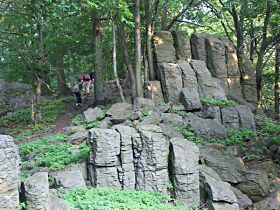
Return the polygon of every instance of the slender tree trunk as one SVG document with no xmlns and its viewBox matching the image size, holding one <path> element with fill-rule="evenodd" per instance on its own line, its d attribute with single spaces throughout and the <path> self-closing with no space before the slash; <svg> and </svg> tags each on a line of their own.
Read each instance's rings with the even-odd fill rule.
<svg viewBox="0 0 280 210">
<path fill-rule="evenodd" d="M 136 82 L 135 75 L 133 70 L 132 63 L 130 59 L 128 48 L 127 38 L 126 38 L 124 30 L 124 23 L 120 23 L 119 26 L 119 30 L 120 42 L 122 50 L 124 55 L 125 65 L 126 65 L 130 80 L 130 84 L 131 92 L 133 100 L 137 97 L 136 90 Z"/>
<path fill-rule="evenodd" d="M 164 5 L 163 9 L 162 10 L 162 17 L 161 26 L 161 30 L 166 30 L 167 24 L 167 5 Z"/>
<path fill-rule="evenodd" d="M 137 97 L 143 97 L 142 79 L 141 76 L 141 35 L 140 26 L 141 28 L 140 21 L 140 0 L 135 0 L 135 12 L 134 16 L 135 20 L 135 69 L 136 85 L 136 89 Z"/>
<path fill-rule="evenodd" d="M 280 45 L 279 42 L 276 46 L 275 62 L 275 69 L 274 88 L 275 100 L 275 104 L 274 109 L 275 107 L 276 117 L 279 122 L 280 117 L 279 114 L 279 107 L 280 99 L 279 97 L 280 89 L 279 85 L 280 87 Z"/>
<path fill-rule="evenodd" d="M 149 80 L 149 72 L 148 59 L 145 53 L 143 54 L 144 68 L 144 83 Z"/>
<path fill-rule="evenodd" d="M 93 45 L 95 52 L 95 59 L 94 63 L 95 69 L 95 75 L 94 88 L 95 104 L 97 105 L 104 104 L 104 96 L 103 87 L 102 74 L 103 70 L 102 65 L 103 60 L 102 45 L 102 24 L 99 13 L 96 11 L 94 11 L 93 16 Z"/>
<path fill-rule="evenodd" d="M 145 8 L 146 22 L 146 48 L 147 58 L 149 73 L 149 78 L 150 80 L 154 80 L 155 79 L 154 64 L 152 52 L 152 48 L 151 43 L 152 41 L 153 29 L 151 15 L 151 5 L 150 0 L 146 0 Z"/>
<path fill-rule="evenodd" d="M 70 91 L 66 84 L 64 68 L 64 50 L 62 49 L 58 51 L 56 60 L 57 74 L 57 82 L 59 95 L 69 95 L 70 93 Z"/>
<path fill-rule="evenodd" d="M 254 23 L 253 18 L 250 22 L 250 59 L 253 64 L 254 60 L 254 57 L 256 45 L 256 39 L 255 34 Z"/>
<path fill-rule="evenodd" d="M 115 21 L 113 17 L 112 24 L 112 35 L 113 41 L 112 39 L 113 45 L 113 69 L 114 75 L 116 82 L 117 86 L 119 90 L 122 101 L 125 102 L 125 99 L 123 94 L 122 87 L 121 87 L 117 72 L 116 54 L 116 44 L 115 27 Z"/>
</svg>

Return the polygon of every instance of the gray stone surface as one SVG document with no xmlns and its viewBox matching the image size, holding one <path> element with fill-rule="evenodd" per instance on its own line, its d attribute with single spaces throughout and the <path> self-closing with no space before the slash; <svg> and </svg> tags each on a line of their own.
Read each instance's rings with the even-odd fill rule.
<svg viewBox="0 0 280 210">
<path fill-rule="evenodd" d="M 70 126 L 66 128 L 66 132 L 71 135 L 72 134 L 74 134 L 78 132 L 86 132 L 86 128 L 85 130 L 84 126 L 80 126 L 82 125 L 78 126 Z"/>
<path fill-rule="evenodd" d="M 155 109 L 156 112 L 160 113 L 164 113 L 169 111 L 171 107 L 170 103 L 163 103 L 165 104 L 158 105 Z"/>
<path fill-rule="evenodd" d="M 157 104 L 163 101 L 164 101 L 163 95 L 161 87 L 160 81 L 146 81 L 145 84 L 145 96 L 146 98 L 154 100 Z"/>
<path fill-rule="evenodd" d="M 182 74 L 183 86 L 185 88 L 192 88 L 196 89 L 198 87 L 196 75 L 195 71 L 192 68 L 189 62 L 183 60 L 179 60 L 178 62 L 178 66 L 181 70 Z"/>
<path fill-rule="evenodd" d="M 172 170 L 170 175 L 172 181 L 174 185 L 175 192 L 175 196 L 178 203 L 187 206 L 193 206 L 199 204 L 199 169 L 198 167 L 199 151 L 198 147 L 193 143 L 188 141 L 185 139 L 174 137 L 176 138 L 171 138 L 170 142 L 171 146 L 170 156 L 172 167 L 171 165 Z"/>
<path fill-rule="evenodd" d="M 182 103 L 187 111 L 193 111 L 201 109 L 201 104 L 199 94 L 196 88 L 183 88 L 181 92 L 181 99 Z"/>
<path fill-rule="evenodd" d="M 170 32 L 166 31 L 156 31 L 154 34 L 153 43 L 154 41 L 154 49 L 157 63 L 168 62 L 175 62 L 176 58 L 173 40 L 173 38 Z"/>
<path fill-rule="evenodd" d="M 204 119 L 211 119 L 221 124 L 222 123 L 221 118 L 221 114 L 220 107 L 216 106 L 202 106 L 202 109 L 198 112 L 193 113 L 195 114 L 195 115 Z"/>
<path fill-rule="evenodd" d="M 158 125 L 160 126 L 164 136 L 168 137 L 166 138 L 178 137 L 180 138 L 184 138 L 182 134 L 181 133 L 177 131 L 175 127 L 169 124 L 165 124 L 161 123 Z"/>
<path fill-rule="evenodd" d="M 224 155 L 223 154 L 222 152 L 216 149 L 209 147 L 203 147 L 201 148 L 200 149 L 200 158 L 203 164 L 204 164 L 218 172 L 222 180 L 227 182 L 234 183 L 238 183 L 242 181 L 242 175 L 246 170 L 245 166 L 241 158 L 228 156 Z"/>
<path fill-rule="evenodd" d="M 55 173 L 54 177 L 55 183 L 57 187 L 62 187 L 67 189 L 82 188 L 86 187 L 86 184 L 82 174 L 80 170 L 74 170 L 66 171 L 68 170 L 64 170 L 57 173 Z"/>
<path fill-rule="evenodd" d="M 192 55 L 193 59 L 200 60 L 201 60 L 207 63 L 206 52 L 205 40 L 208 35 L 204 34 L 197 33 L 193 33 L 191 36 L 190 43 L 191 41 L 191 47 Z"/>
<path fill-rule="evenodd" d="M 130 117 L 132 109 L 132 105 L 128 103 L 122 102 L 118 103 L 115 103 L 106 113 L 106 115 L 110 116 L 110 120 L 115 124 L 121 123 L 123 122 Z"/>
<path fill-rule="evenodd" d="M 176 51 L 176 55 L 178 59 L 187 60 L 191 59 L 191 52 L 190 39 L 188 36 L 187 32 L 183 31 L 173 31 L 171 32 L 173 37 L 175 49 Z"/>
<path fill-rule="evenodd" d="M 117 164 L 117 157 L 120 153 L 120 134 L 116 131 L 112 129 L 106 129 L 94 128 L 89 130 L 89 136 L 90 142 L 92 146 L 93 156 L 93 164 L 96 166 L 104 167 L 105 166 L 116 166 Z"/>
<path fill-rule="evenodd" d="M 75 133 L 68 137 L 68 142 L 74 144 L 78 145 L 83 142 L 85 141 L 88 136 L 87 132 L 85 131 L 80 131 L 76 133 Z"/>
<path fill-rule="evenodd" d="M 0 135 L 0 209 L 4 209 L 11 210 L 16 209 L 16 208 L 19 204 L 19 194 L 18 190 L 19 184 L 19 163 L 20 159 L 18 151 L 18 147 L 14 144 L 13 139 L 11 136 L 4 135 Z"/>
<path fill-rule="evenodd" d="M 150 112 L 148 116 L 144 117 L 140 123 L 142 125 L 153 124 L 157 125 L 158 124 L 162 121 L 162 116 L 157 112 L 154 111 Z"/>
<path fill-rule="evenodd" d="M 155 107 L 155 102 L 151 99 L 149 99 L 145 98 L 137 97 L 134 102 L 133 107 L 133 111 L 149 111 L 154 109 Z"/>
<path fill-rule="evenodd" d="M 49 192 L 49 206 L 50 210 L 67 210 L 67 206 L 66 202 L 62 199 L 58 197 L 58 194 L 56 190 L 54 189 L 50 189 Z"/>
<path fill-rule="evenodd" d="M 256 130 L 255 125 L 254 116 L 251 110 L 248 106 L 244 105 L 237 105 L 236 108 L 238 111 L 239 119 L 241 128 L 245 128 L 250 129 L 254 131 Z"/>
<path fill-rule="evenodd" d="M 130 127 L 126 126 L 117 125 L 113 128 L 120 134 L 121 142 L 121 152 L 120 150 L 121 167 L 122 169 L 120 174 L 119 172 L 120 181 L 122 185 L 122 189 L 134 189 L 135 187 L 135 176 L 133 160 L 132 139 L 136 132 L 136 130 Z"/>
<path fill-rule="evenodd" d="M 116 167 L 97 167 L 93 165 L 94 178 L 93 183 L 94 187 L 106 188 L 117 189 L 121 189 L 121 184 L 118 177 L 118 171 Z"/>
<path fill-rule="evenodd" d="M 83 115 L 84 117 L 86 122 L 92 122 L 97 120 L 97 117 L 102 116 L 104 116 L 104 113 L 100 108 L 96 107 L 94 108 L 88 108 L 85 112 L 84 110 Z"/>
<path fill-rule="evenodd" d="M 280 206 L 279 197 L 280 192 L 279 191 L 275 191 L 277 192 L 274 192 L 270 194 L 264 199 L 260 201 L 253 204 L 253 207 L 257 209 L 264 210 L 280 210 Z"/>
<path fill-rule="evenodd" d="M 27 210 L 50 210 L 49 203 L 49 190 L 48 173 L 44 172 L 39 172 L 34 174 L 26 179 L 24 184 L 25 188 L 25 193 L 27 206 Z"/>
<path fill-rule="evenodd" d="M 234 107 L 223 107 L 225 108 L 221 108 L 221 112 L 222 124 L 226 127 L 224 128 L 231 129 L 238 129 L 240 128 L 239 121 L 239 117 L 237 109 Z"/>
<path fill-rule="evenodd" d="M 244 194 L 239 190 L 233 187 L 231 187 L 231 189 L 234 193 L 237 199 L 237 203 L 238 203 L 240 209 L 249 209 L 251 208 L 253 204 L 251 200 Z"/>
<path fill-rule="evenodd" d="M 225 54 L 225 49 L 224 42 L 216 37 L 212 36 L 210 36 L 206 38 L 206 42 L 207 60 L 207 66 L 212 76 L 221 80 L 221 84 L 224 89 L 224 90 L 228 91 L 227 78 L 227 70 Z"/>
<path fill-rule="evenodd" d="M 1 81 L 0 82 L 0 108 L 1 106 L 0 113 L 0 117 L 5 116 L 7 113 L 12 112 L 18 109 L 30 107 L 31 106 L 32 86 L 28 84 L 21 83 L 15 82 L 8 83 Z"/>
<path fill-rule="evenodd" d="M 141 190 L 156 191 L 162 193 L 167 193 L 168 171 L 168 163 L 169 143 L 167 139 L 163 135 L 160 127 L 155 125 L 143 125 L 137 127 L 140 135 L 141 139 L 137 138 L 133 138 L 134 155 L 136 180 L 136 189 Z"/>
<path fill-rule="evenodd" d="M 208 205 L 209 209 L 214 210 L 240 210 L 238 205 L 237 203 L 229 204 L 231 203 L 221 202 L 212 202 L 208 203 L 207 201 L 207 207 Z"/>
<path fill-rule="evenodd" d="M 183 86 L 182 81 L 182 77 L 181 70 L 178 66 L 177 64 L 167 63 L 159 63 L 158 66 L 160 74 L 160 76 L 164 98 L 165 102 L 169 102 L 167 101 L 177 104 L 181 103 L 180 102 L 180 93 Z"/>
<path fill-rule="evenodd" d="M 162 121 L 165 124 L 169 124 L 174 126 L 177 127 L 183 126 L 184 122 L 182 116 L 178 115 L 180 114 L 172 113 L 161 113 Z"/>
<path fill-rule="evenodd" d="M 214 120 L 209 119 L 205 119 L 198 117 L 191 113 L 188 113 L 187 115 L 188 119 L 190 122 L 190 126 L 193 128 L 196 135 L 205 139 L 216 138 L 222 139 L 226 137 L 227 137 L 226 130 L 224 126 Z"/>
<path fill-rule="evenodd" d="M 239 185 L 238 183 L 237 187 L 238 189 L 245 194 L 253 201 L 258 201 L 265 197 L 268 193 L 269 187 L 270 187 L 268 178 L 266 174 L 258 171 L 249 171 L 245 174 L 244 179 Z"/>
<path fill-rule="evenodd" d="M 196 74 L 198 85 L 198 89 L 200 96 L 201 99 L 208 98 L 222 99 L 226 99 L 226 96 L 224 91 L 218 80 L 212 77 L 209 71 L 206 66 L 205 62 L 198 60 L 192 60 L 190 63 L 192 67 Z"/>
</svg>

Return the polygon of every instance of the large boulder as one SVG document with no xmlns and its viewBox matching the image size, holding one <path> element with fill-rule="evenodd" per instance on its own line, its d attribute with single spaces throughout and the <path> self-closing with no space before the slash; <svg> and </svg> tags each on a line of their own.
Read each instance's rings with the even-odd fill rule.
<svg viewBox="0 0 280 210">
<path fill-rule="evenodd" d="M 55 185 L 58 187 L 62 187 L 66 189 L 83 188 L 87 187 L 86 186 L 85 180 L 83 179 L 83 175 L 80 170 L 72 170 L 68 171 L 66 170 L 62 170 L 64 171 L 60 171 L 54 174 L 53 179 L 54 177 Z"/>
<path fill-rule="evenodd" d="M 193 143 L 185 139 L 175 137 L 170 139 L 170 143 L 171 147 L 170 152 L 170 158 L 172 166 L 171 175 L 170 173 L 171 180 L 174 186 L 175 195 L 177 202 L 183 205 L 188 206 L 193 206 L 199 204 L 199 170 L 198 166 L 199 154 L 199 148 Z"/>
<path fill-rule="evenodd" d="M 121 123 L 123 122 L 130 117 L 132 109 L 132 105 L 128 103 L 122 102 L 118 103 L 115 103 L 106 113 L 106 115 L 110 117 L 109 119 L 115 124 Z"/>
<path fill-rule="evenodd" d="M 160 76 L 161 83 L 162 87 L 162 91 L 163 93 L 165 102 L 171 102 L 176 104 L 180 104 L 180 93 L 183 86 L 182 81 L 182 77 L 181 70 L 178 66 L 177 64 L 169 63 L 160 63 L 158 65 Z"/>
<path fill-rule="evenodd" d="M 242 181 L 242 174 L 244 174 L 246 170 L 245 166 L 241 158 L 228 156 L 224 155 L 223 154 L 220 150 L 210 147 L 200 147 L 200 159 L 202 163 L 213 169 L 218 172 L 219 172 L 219 176 L 221 177 L 222 181 L 228 182 L 236 184 Z"/>
<path fill-rule="evenodd" d="M 216 106 L 202 106 L 202 109 L 199 111 L 194 113 L 195 115 L 204 119 L 211 119 L 221 124 L 222 123 L 221 118 L 221 112 L 220 107 Z"/>
<path fill-rule="evenodd" d="M 255 202 L 253 205 L 254 208 L 262 210 L 279 210 L 280 208 L 279 196 L 280 192 L 278 191 L 271 193 L 264 199 L 258 202 Z"/>
<path fill-rule="evenodd" d="M 182 103 L 187 111 L 193 111 L 201 109 L 201 104 L 199 94 L 197 90 L 198 89 L 184 88 L 183 88 L 181 92 L 181 99 Z"/>
<path fill-rule="evenodd" d="M 44 172 L 39 172 L 35 173 L 26 179 L 24 184 L 25 190 L 25 194 L 27 206 L 27 210 L 50 210 L 49 205 L 49 190 L 48 173 Z"/>
<path fill-rule="evenodd" d="M 221 110 L 222 122 L 225 127 L 225 128 L 230 129 L 239 129 L 240 127 L 239 123 L 239 119 L 238 110 L 234 107 L 223 107 L 225 108 L 221 108 Z"/>
<path fill-rule="evenodd" d="M 189 118 L 191 128 L 192 128 L 197 136 L 206 139 L 217 138 L 222 139 L 227 137 L 227 135 L 225 127 L 216 121 L 214 120 L 209 119 L 205 119 L 198 117 L 191 113 L 188 113 L 187 117 Z"/>
<path fill-rule="evenodd" d="M 193 69 L 196 74 L 198 84 L 198 88 L 199 94 L 201 99 L 208 98 L 222 99 L 226 99 L 226 96 L 224 90 L 220 84 L 219 85 L 219 80 L 212 77 L 209 71 L 206 66 L 205 62 L 198 60 L 192 60 L 190 63 Z"/>
<path fill-rule="evenodd" d="M 204 61 L 206 64 L 207 60 L 206 49 L 205 43 L 206 37 L 209 35 L 197 33 L 193 33 L 191 36 L 190 43 L 191 41 L 191 47 L 192 55 L 193 59 L 200 60 Z"/>
<path fill-rule="evenodd" d="M 170 32 L 166 31 L 158 31 L 154 33 L 153 43 L 154 41 L 154 49 L 157 63 L 162 63 L 164 62 L 171 63 L 176 61 L 175 49 L 174 48 L 173 38 Z"/>
<path fill-rule="evenodd" d="M 0 209 L 5 209 L 9 210 L 16 209 L 16 208 L 19 204 L 19 194 L 18 190 L 19 184 L 19 162 L 20 160 L 17 146 L 14 144 L 13 139 L 11 136 L 4 135 L 0 135 L 0 191 Z"/>
<path fill-rule="evenodd" d="M 167 193 L 168 171 L 168 163 L 169 143 L 167 139 L 163 135 L 160 127 L 155 125 L 142 125 L 137 127 L 141 138 L 133 138 L 134 156 L 135 165 L 136 185 L 136 189 L 141 190 L 156 191 L 162 193 Z"/>
<path fill-rule="evenodd" d="M 133 111 L 150 111 L 154 109 L 155 107 L 155 103 L 152 99 L 148 99 L 139 97 L 137 97 L 134 102 L 133 105 Z"/>
<path fill-rule="evenodd" d="M 242 128 L 246 128 L 254 131 L 256 130 L 255 125 L 254 115 L 253 114 L 251 110 L 248 106 L 244 105 L 237 105 L 236 108 L 238 112 L 240 124 L 241 129 Z"/>
<path fill-rule="evenodd" d="M 89 135 L 90 157 L 90 162 L 89 166 L 90 180 L 95 187 L 105 187 L 117 189 L 121 189 L 121 185 L 118 176 L 117 165 L 119 165 L 119 157 L 121 150 L 120 133 L 112 129 L 106 129 L 94 128 L 89 130 Z"/>
<path fill-rule="evenodd" d="M 96 121 L 99 117 L 103 118 L 104 114 L 104 112 L 98 107 L 94 107 L 96 108 L 88 108 L 85 112 L 84 110 L 83 115 L 85 119 L 85 120 L 87 123 Z"/>
<path fill-rule="evenodd" d="M 167 124 L 177 127 L 183 126 L 184 122 L 182 116 L 178 115 L 180 114 L 172 113 L 161 113 L 162 121 L 165 124 Z"/>
<path fill-rule="evenodd" d="M 242 192 L 248 196 L 249 196 L 252 201 L 259 201 L 267 195 L 269 190 L 270 185 L 269 182 L 268 178 L 266 174 L 258 171 L 249 171 L 245 174 L 244 179 L 241 183 L 237 185 L 237 188 Z"/>
<path fill-rule="evenodd" d="M 212 76 L 221 80 L 221 83 L 224 89 L 224 90 L 228 91 L 226 64 L 225 51 L 225 49 L 224 42 L 216 37 L 212 36 L 206 38 L 207 61 L 207 66 Z"/>
<path fill-rule="evenodd" d="M 176 50 L 176 55 L 178 59 L 187 60 L 191 59 L 191 51 L 190 40 L 188 36 L 187 32 L 183 31 L 174 31 L 170 32 L 172 33 L 174 41 L 174 45 Z"/>
<path fill-rule="evenodd" d="M 251 208 L 253 204 L 251 200 L 244 194 L 239 190 L 233 187 L 231 187 L 231 189 L 234 193 L 237 199 L 237 203 L 238 203 L 240 209 L 249 209 Z"/>
<path fill-rule="evenodd" d="M 157 125 L 162 121 L 162 117 L 158 112 L 154 111 L 150 112 L 148 116 L 144 117 L 140 123 L 142 125 L 154 124 Z"/>
<path fill-rule="evenodd" d="M 81 131 L 83 132 L 79 132 L 75 133 L 68 137 L 68 142 L 72 144 L 76 144 L 78 145 L 86 140 L 87 136 L 88 136 L 86 131 Z"/>
</svg>

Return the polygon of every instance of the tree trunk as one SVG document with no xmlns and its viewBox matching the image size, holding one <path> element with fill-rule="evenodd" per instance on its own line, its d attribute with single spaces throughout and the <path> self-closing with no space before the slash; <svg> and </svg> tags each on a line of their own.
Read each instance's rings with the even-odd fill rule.
<svg viewBox="0 0 280 210">
<path fill-rule="evenodd" d="M 121 87 L 117 72 L 116 55 L 116 44 L 115 27 L 115 21 L 113 17 L 112 24 L 112 35 L 113 41 L 112 39 L 113 45 L 113 69 L 114 75 L 116 82 L 117 86 L 119 90 L 122 101 L 125 102 L 125 99 L 123 94 L 122 87 Z"/>
<path fill-rule="evenodd" d="M 128 48 L 128 45 L 124 30 L 124 23 L 121 23 L 117 26 L 119 26 L 119 30 L 120 42 L 122 50 L 124 55 L 125 65 L 126 65 L 130 80 L 130 87 L 133 101 L 137 96 L 136 91 L 136 82 L 135 75 L 133 70 L 132 63 L 130 59 Z"/>
<path fill-rule="evenodd" d="M 104 96 L 103 87 L 102 74 L 103 70 L 102 65 L 103 60 L 102 43 L 102 25 L 99 13 L 96 10 L 93 14 L 93 21 L 92 19 L 93 25 L 93 45 L 95 52 L 95 57 L 94 64 L 95 74 L 94 89 L 95 103 L 96 105 L 100 105 L 104 104 Z"/>
<path fill-rule="evenodd" d="M 35 92 L 34 99 L 31 101 L 33 102 L 32 107 L 32 120 L 34 125 L 36 125 L 42 121 L 41 108 L 41 82 L 39 78 L 37 78 L 37 81 L 35 83 Z"/>
<path fill-rule="evenodd" d="M 275 102 L 275 106 L 274 106 L 276 114 L 276 118 L 279 122 L 280 117 L 279 114 L 279 105 L 280 101 L 279 97 L 280 87 L 279 88 L 280 82 L 280 78 L 279 80 L 280 74 L 280 45 L 279 42 L 276 46 L 275 63 L 275 71 L 274 86 Z"/>
<path fill-rule="evenodd" d="M 254 56 L 256 45 L 256 40 L 257 42 L 255 35 L 254 23 L 253 18 L 250 22 L 250 59 L 253 64 L 254 60 Z"/>
<path fill-rule="evenodd" d="M 146 0 L 145 8 L 146 22 L 146 48 L 147 58 L 149 73 L 149 78 L 150 80 L 154 80 L 155 79 L 154 64 L 152 52 L 152 48 L 151 43 L 152 41 L 153 29 L 151 15 L 151 7 L 150 0 Z"/>
<path fill-rule="evenodd" d="M 59 95 L 63 95 L 63 96 L 71 94 L 70 93 L 70 91 L 66 84 L 65 78 L 64 65 L 64 50 L 59 50 L 57 54 L 56 63 L 57 71 L 57 83 Z"/>
<path fill-rule="evenodd" d="M 134 16 L 135 20 L 135 68 L 136 86 L 136 91 L 137 97 L 143 97 L 142 79 L 141 76 L 141 35 L 140 26 L 141 28 L 140 21 L 140 0 L 135 0 L 135 12 Z"/>
<path fill-rule="evenodd" d="M 166 30 L 167 24 L 167 5 L 164 5 L 163 9 L 162 10 L 162 17 L 161 26 L 161 30 Z"/>
</svg>

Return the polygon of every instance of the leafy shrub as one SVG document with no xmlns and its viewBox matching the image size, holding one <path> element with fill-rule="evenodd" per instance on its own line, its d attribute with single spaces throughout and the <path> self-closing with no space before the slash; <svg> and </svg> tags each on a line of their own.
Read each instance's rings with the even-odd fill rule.
<svg viewBox="0 0 280 210">
<path fill-rule="evenodd" d="M 26 123 L 30 123 L 31 121 L 31 109 L 29 108 L 25 109 L 20 109 L 15 112 L 10 116 L 5 116 L 1 118 L 0 119 L 0 126 L 7 126 L 13 124 Z"/>
<path fill-rule="evenodd" d="M 203 145 L 205 144 L 205 140 L 201 138 L 197 137 L 196 136 L 195 132 L 194 131 L 190 126 L 189 124 L 185 123 L 182 127 L 178 128 L 177 127 L 177 131 L 178 131 L 188 140 L 198 145 Z"/>
<path fill-rule="evenodd" d="M 89 129 L 99 127 L 97 126 L 101 125 L 101 122 L 100 121 L 96 121 L 91 123 L 86 124 L 86 129 Z"/>
<path fill-rule="evenodd" d="M 256 137 L 257 135 L 257 133 L 251 130 L 243 128 L 244 129 L 236 130 L 229 130 L 227 133 L 227 138 L 221 142 L 226 145 L 239 145 L 243 144 L 244 140 L 250 138 Z"/>
<path fill-rule="evenodd" d="M 265 136 L 271 138 L 271 141 L 276 144 L 280 144 L 280 124 L 276 124 L 278 123 L 270 119 L 266 119 L 261 122 L 261 126 L 260 135 Z"/>
<path fill-rule="evenodd" d="M 170 204 L 172 201 L 167 195 L 163 195 L 155 192 L 135 191 L 104 189 L 93 188 L 89 189 L 76 189 L 67 191 L 63 197 L 66 201 L 70 210 L 89 210 L 87 209 L 104 210 L 118 209 L 127 210 L 166 210 L 171 209 L 184 210 L 188 210 L 192 209 L 180 206 L 173 206 Z"/>
<path fill-rule="evenodd" d="M 235 106 L 237 105 L 236 102 L 235 102 L 231 100 L 217 99 L 210 98 L 206 98 L 201 100 L 202 105 L 213 106 L 225 107 L 226 106 Z"/>
</svg>

